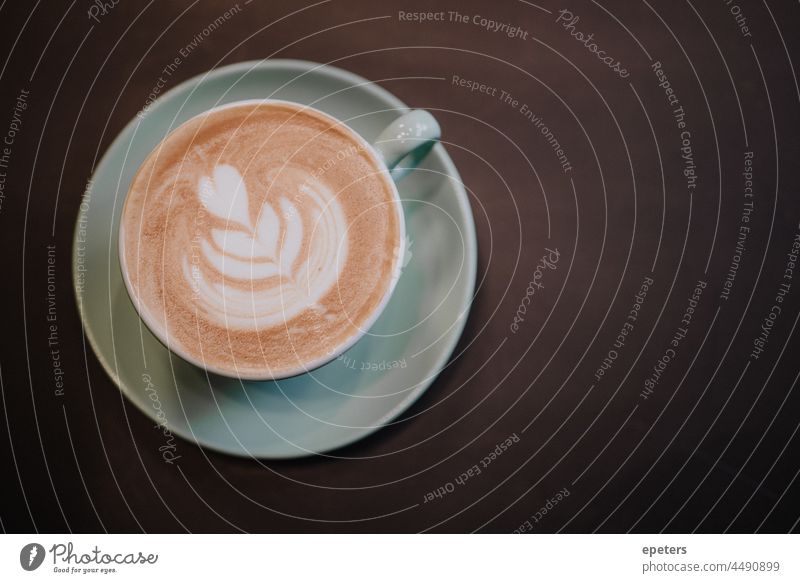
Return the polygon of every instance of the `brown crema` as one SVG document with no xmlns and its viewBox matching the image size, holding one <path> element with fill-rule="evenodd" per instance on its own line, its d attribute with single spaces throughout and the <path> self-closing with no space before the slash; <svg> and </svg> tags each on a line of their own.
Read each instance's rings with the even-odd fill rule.
<svg viewBox="0 0 800 583">
<path fill-rule="evenodd" d="M 281 102 L 246 102 L 216 109 L 189 120 L 165 138 L 143 163 L 130 185 L 121 220 L 121 254 L 132 298 L 145 322 L 174 350 L 219 373 L 246 378 L 280 377 L 321 363 L 364 330 L 396 279 L 402 249 L 402 225 L 394 187 L 375 154 L 342 125 L 315 111 Z"/>
</svg>

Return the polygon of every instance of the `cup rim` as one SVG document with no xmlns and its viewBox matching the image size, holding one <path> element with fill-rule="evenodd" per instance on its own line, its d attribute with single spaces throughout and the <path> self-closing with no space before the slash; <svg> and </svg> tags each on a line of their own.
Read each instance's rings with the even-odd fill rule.
<svg viewBox="0 0 800 583">
<path fill-rule="evenodd" d="M 381 315 L 392 296 L 402 272 L 406 237 L 405 220 L 402 204 L 397 186 L 383 159 L 369 142 L 355 130 L 341 120 L 314 107 L 283 99 L 264 98 L 239 100 L 218 105 L 197 114 L 177 125 L 156 144 L 147 157 L 172 134 L 186 124 L 200 117 L 225 109 L 250 105 L 283 105 L 302 111 L 309 111 L 330 121 L 346 131 L 353 140 L 360 144 L 363 151 L 367 152 L 390 186 L 392 201 L 398 221 L 399 229 L 394 268 L 388 285 L 380 301 L 355 333 L 331 352 L 301 365 L 275 374 L 267 372 L 263 374 L 241 374 L 236 371 L 203 362 L 178 345 L 171 344 L 165 330 L 162 330 L 145 305 L 138 300 L 129 277 L 127 262 L 124 251 L 125 243 L 125 229 L 124 218 L 128 207 L 130 187 L 126 193 L 119 219 L 118 250 L 120 270 L 127 294 L 140 320 L 144 322 L 147 328 L 168 351 L 200 369 L 229 378 L 258 381 L 281 380 L 305 374 L 332 362 L 362 339 Z M 133 185 L 142 167 L 144 160 L 131 179 Z"/>
</svg>

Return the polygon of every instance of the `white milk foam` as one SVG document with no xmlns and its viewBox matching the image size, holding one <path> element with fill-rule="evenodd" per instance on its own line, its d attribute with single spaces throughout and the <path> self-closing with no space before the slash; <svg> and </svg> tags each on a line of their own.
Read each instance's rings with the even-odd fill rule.
<svg viewBox="0 0 800 583">
<path fill-rule="evenodd" d="M 218 164 L 211 175 L 199 179 L 197 191 L 200 201 L 210 213 L 226 221 L 226 229 L 211 229 L 211 238 L 202 240 L 202 252 L 206 261 L 193 271 L 188 250 L 183 258 L 183 271 L 188 283 L 197 286 L 199 303 L 213 321 L 220 325 L 256 329 L 277 325 L 292 318 L 309 309 L 323 310 L 318 302 L 336 282 L 347 259 L 347 221 L 332 189 L 302 168 L 283 169 L 282 173 L 293 172 L 293 180 L 303 197 L 304 213 L 300 212 L 292 202 L 288 192 L 279 197 L 277 213 L 268 200 L 262 203 L 257 220 L 251 222 L 249 197 L 243 178 L 234 166 Z M 307 251 L 300 256 L 303 247 Z"/>
</svg>

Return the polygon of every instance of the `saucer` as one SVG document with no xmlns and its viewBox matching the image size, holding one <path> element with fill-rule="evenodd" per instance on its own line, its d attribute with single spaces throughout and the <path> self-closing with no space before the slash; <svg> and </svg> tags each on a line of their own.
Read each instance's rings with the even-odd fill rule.
<svg viewBox="0 0 800 583">
<path fill-rule="evenodd" d="M 354 442 L 388 424 L 406 409 L 428 388 L 447 363 L 464 327 L 473 296 L 477 256 L 475 228 L 466 192 L 446 150 L 438 144 L 420 167 L 398 184 L 407 227 L 407 262 L 391 300 L 368 334 L 338 359 L 318 369 L 290 379 L 265 382 L 242 381 L 209 374 L 172 354 L 153 336 L 139 318 L 125 290 L 120 271 L 117 250 L 119 216 L 130 181 L 145 157 L 169 132 L 194 115 L 224 103 L 257 98 L 275 98 L 310 105 L 347 123 L 370 142 L 393 120 L 409 108 L 383 88 L 349 72 L 329 66 L 294 60 L 270 60 L 239 63 L 217 69 L 187 81 L 159 97 L 124 128 L 97 166 L 81 205 L 73 247 L 73 274 L 77 300 L 86 335 L 102 365 L 126 397 L 155 422 L 179 436 L 210 449 L 234 455 L 270 459 L 299 457 L 327 452 Z"/>
</svg>

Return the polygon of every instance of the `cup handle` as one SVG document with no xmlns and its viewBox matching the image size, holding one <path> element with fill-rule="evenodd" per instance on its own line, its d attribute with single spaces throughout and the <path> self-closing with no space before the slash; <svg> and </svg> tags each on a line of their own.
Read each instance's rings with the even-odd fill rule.
<svg viewBox="0 0 800 583">
<path fill-rule="evenodd" d="M 440 126 L 432 114 L 424 110 L 413 110 L 401 116 L 384 129 L 372 145 L 385 164 L 390 174 L 395 181 L 402 179 L 417 166 L 439 140 L 441 135 Z"/>
</svg>

